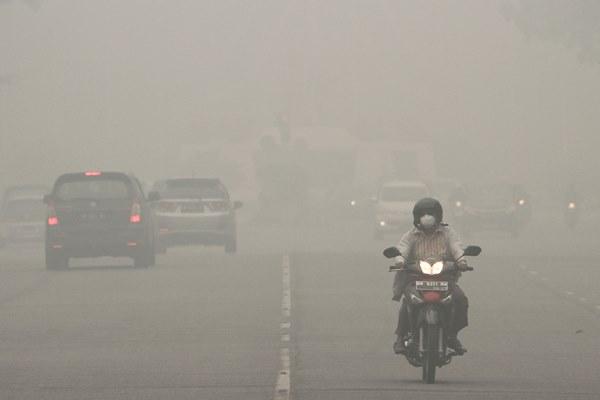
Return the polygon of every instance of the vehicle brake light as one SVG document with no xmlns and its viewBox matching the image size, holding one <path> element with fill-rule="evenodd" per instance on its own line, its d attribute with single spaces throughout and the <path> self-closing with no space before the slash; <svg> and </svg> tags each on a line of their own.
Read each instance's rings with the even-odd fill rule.
<svg viewBox="0 0 600 400">
<path fill-rule="evenodd" d="M 103 174 L 99 171 L 88 171 L 84 173 L 86 177 L 87 176 L 100 176 Z"/>
<path fill-rule="evenodd" d="M 130 218 L 130 223 L 136 224 L 141 222 L 141 207 L 139 203 L 134 203 L 132 206 Z"/>
<path fill-rule="evenodd" d="M 53 205 L 50 205 L 48 209 L 48 213 L 47 224 L 50 226 L 55 226 L 59 225 L 59 219 L 56 213 L 56 211 Z"/>
</svg>

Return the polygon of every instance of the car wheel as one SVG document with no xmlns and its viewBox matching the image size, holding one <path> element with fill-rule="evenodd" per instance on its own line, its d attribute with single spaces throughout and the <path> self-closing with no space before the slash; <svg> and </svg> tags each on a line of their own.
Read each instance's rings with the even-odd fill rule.
<svg viewBox="0 0 600 400">
<path fill-rule="evenodd" d="M 156 249 L 155 253 L 158 254 L 166 254 L 168 249 L 166 245 L 160 243 L 156 245 Z"/>
<path fill-rule="evenodd" d="M 46 265 L 47 270 L 62 270 L 68 268 L 69 257 L 59 252 L 52 252 L 46 251 L 45 257 Z"/>
<path fill-rule="evenodd" d="M 231 254 L 236 253 L 237 251 L 237 239 L 234 235 L 233 237 L 231 237 L 226 240 L 224 248 L 226 253 Z"/>
<path fill-rule="evenodd" d="M 134 263 L 134 267 L 137 268 L 147 268 L 152 265 L 153 265 L 154 251 L 152 251 L 144 250 L 137 254 L 133 257 Z"/>
</svg>

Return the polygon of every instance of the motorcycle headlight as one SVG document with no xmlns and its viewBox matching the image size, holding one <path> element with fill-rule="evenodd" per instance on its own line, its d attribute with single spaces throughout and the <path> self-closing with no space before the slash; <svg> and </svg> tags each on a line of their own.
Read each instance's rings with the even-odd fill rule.
<svg viewBox="0 0 600 400">
<path fill-rule="evenodd" d="M 432 267 L 432 275 L 436 275 L 441 273 L 443 269 L 444 265 L 444 263 L 440 261 L 435 263 L 434 263 Z"/>
<path fill-rule="evenodd" d="M 425 261 L 420 261 L 419 265 L 421 270 L 424 274 L 431 275 L 437 275 L 441 273 L 443 269 L 444 263 L 441 261 L 439 261 L 433 264 L 433 265 Z"/>
</svg>

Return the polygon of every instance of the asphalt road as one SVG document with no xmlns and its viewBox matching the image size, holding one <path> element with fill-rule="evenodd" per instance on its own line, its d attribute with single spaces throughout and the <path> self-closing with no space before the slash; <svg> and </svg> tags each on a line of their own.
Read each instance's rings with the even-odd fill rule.
<svg viewBox="0 0 600 400">
<path fill-rule="evenodd" d="M 576 245 L 590 239 L 588 234 L 571 240 L 566 249 L 547 244 L 544 252 L 538 240 L 518 240 L 492 235 L 481 238 L 484 254 L 471 262 L 477 271 L 464 275 L 461 283 L 471 300 L 470 325 L 461 336 L 470 352 L 438 371 L 437 385 L 422 385 L 419 372 L 391 351 L 397 304 L 390 301 L 392 275 L 386 272 L 388 262 L 379 255 L 382 247 L 395 241 L 373 242 L 370 231 L 362 232 L 359 226 L 342 228 L 329 226 L 315 229 L 242 228 L 239 254 L 227 257 L 220 249 L 178 248 L 158 258 L 158 265 L 145 271 L 128 267 L 128 260 L 101 260 L 77 263 L 68 271 L 45 271 L 39 247 L 17 246 L 0 251 L 0 399 L 274 399 L 279 373 L 288 367 L 282 364 L 282 349 L 289 349 L 290 390 L 293 399 L 484 399 L 600 399 L 600 292 L 597 288 L 600 276 L 594 254 L 580 252 Z M 282 307 L 285 285 L 282 272 L 289 258 L 291 302 L 286 316 Z"/>
</svg>

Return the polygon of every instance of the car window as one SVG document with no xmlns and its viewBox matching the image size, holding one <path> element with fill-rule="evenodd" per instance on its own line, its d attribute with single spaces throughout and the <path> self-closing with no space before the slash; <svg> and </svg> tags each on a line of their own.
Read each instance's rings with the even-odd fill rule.
<svg viewBox="0 0 600 400">
<path fill-rule="evenodd" d="M 131 197 L 129 186 L 126 181 L 118 179 L 102 179 L 94 178 L 90 179 L 73 180 L 61 183 L 56 190 L 56 197 L 60 200 L 95 199 L 127 199 Z"/>
<path fill-rule="evenodd" d="M 6 203 L 2 213 L 2 219 L 20 220 L 31 221 L 44 219 L 46 215 L 46 208 L 41 199 L 23 199 L 19 200 L 13 200 Z"/>
<path fill-rule="evenodd" d="M 383 187 L 381 191 L 380 196 L 381 201 L 394 202 L 398 202 L 415 201 L 428 195 L 427 189 L 424 187 L 415 187 L 389 186 L 387 187 Z"/>
<path fill-rule="evenodd" d="M 219 199 L 227 199 L 228 197 L 227 191 L 221 183 L 217 181 L 191 180 L 169 180 L 158 186 L 157 189 L 160 193 L 162 197 L 202 198 Z"/>
</svg>

